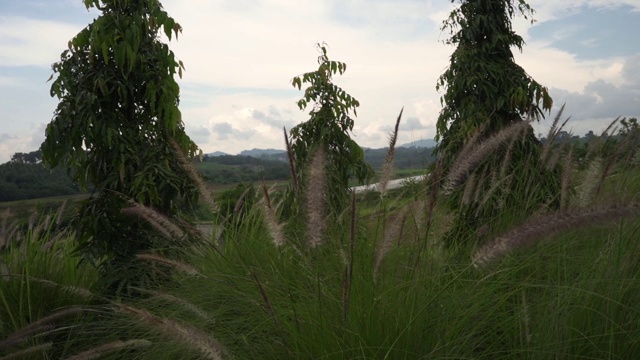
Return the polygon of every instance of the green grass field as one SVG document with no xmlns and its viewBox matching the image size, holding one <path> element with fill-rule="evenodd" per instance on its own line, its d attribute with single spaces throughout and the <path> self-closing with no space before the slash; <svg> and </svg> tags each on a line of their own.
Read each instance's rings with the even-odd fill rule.
<svg viewBox="0 0 640 360">
<path fill-rule="evenodd" d="M 101 273 L 74 254 L 74 235 L 52 216 L 41 215 L 28 230 L 3 226 L 0 235 L 0 358 L 27 359 L 499 359 L 640 359 L 640 264 L 636 255 L 640 252 L 640 168 L 619 162 L 607 168 L 572 170 L 563 181 L 562 198 L 566 210 L 544 210 L 521 221 L 513 209 L 479 227 L 468 246 L 449 248 L 443 241 L 456 216 L 447 194 L 419 183 L 384 193 L 372 193 L 357 197 L 347 209 L 336 214 L 324 213 L 321 205 L 302 195 L 296 199 L 308 213 L 299 218 L 285 212 L 282 194 L 287 184 L 270 187 L 269 202 L 259 188 L 253 198 L 240 198 L 224 218 L 214 215 L 209 219 L 214 232 L 201 243 L 176 247 L 171 258 L 156 252 L 139 255 L 133 263 L 165 280 L 149 286 L 131 286 L 118 296 L 104 293 L 100 286 Z M 66 200 L 79 201 L 81 196 L 2 204 L 26 216 L 35 206 L 46 212 Z M 216 187 L 217 197 L 229 187 Z M 481 242 L 481 231 L 487 231 L 490 236 Z M 310 216 L 315 210 L 328 216 Z"/>
</svg>

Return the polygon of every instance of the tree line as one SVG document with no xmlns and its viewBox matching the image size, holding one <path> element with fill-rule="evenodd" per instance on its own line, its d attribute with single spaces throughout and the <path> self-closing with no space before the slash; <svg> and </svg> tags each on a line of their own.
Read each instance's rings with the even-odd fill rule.
<svg viewBox="0 0 640 360">
<path fill-rule="evenodd" d="M 60 168 L 56 168 L 52 169 L 42 164 L 42 155 L 39 150 L 27 153 L 16 153 L 11 157 L 11 161 L 0 165 L 0 201 L 12 201 L 64 195 L 78 194 L 79 190 L 78 185 L 74 183 L 64 169 Z"/>
<path fill-rule="evenodd" d="M 23 153 L 19 152 L 14 154 L 9 162 L 0 165 L 0 202 L 34 199 L 46 197 L 77 194 L 81 192 L 79 186 L 73 182 L 72 177 L 61 168 L 52 169 L 43 164 L 41 150 Z M 204 155 L 202 161 L 195 159 L 193 164 L 208 183 L 225 185 L 240 183 L 250 183 L 264 181 L 288 180 L 291 175 L 288 163 L 280 156 L 267 156 L 257 157 L 242 155 L 232 155 L 210 156 Z M 432 148 L 396 148 L 395 168 L 400 170 L 413 169 L 426 169 L 435 159 Z M 383 148 L 377 149 L 365 148 L 364 153 L 364 159 L 374 170 L 380 171 L 385 161 L 387 149 Z"/>
</svg>

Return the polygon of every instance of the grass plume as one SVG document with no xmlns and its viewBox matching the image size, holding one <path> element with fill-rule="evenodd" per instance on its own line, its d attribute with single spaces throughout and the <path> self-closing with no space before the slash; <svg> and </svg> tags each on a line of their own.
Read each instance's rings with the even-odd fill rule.
<svg viewBox="0 0 640 360">
<path fill-rule="evenodd" d="M 395 149 L 399 128 L 399 126 L 404 108 L 402 108 L 397 118 L 393 132 L 389 135 L 389 148 L 382 169 L 381 177 L 380 182 L 380 191 L 382 197 L 386 194 L 387 186 L 391 178 L 392 174 L 394 157 L 395 157 Z"/>
<path fill-rule="evenodd" d="M 397 217 L 390 222 L 385 230 L 384 236 L 382 240 L 379 244 L 376 250 L 374 260 L 374 279 L 377 279 L 379 275 L 382 263 L 387 254 L 392 248 L 397 239 L 400 237 L 406 221 L 408 214 L 412 207 L 408 205 L 402 208 L 397 215 Z"/>
<path fill-rule="evenodd" d="M 188 275 L 194 276 L 198 276 L 202 277 L 202 275 L 194 268 L 189 265 L 170 259 L 161 256 L 156 254 L 149 253 L 140 254 L 136 255 L 138 259 L 157 262 L 166 265 L 170 266 Z"/>
<path fill-rule="evenodd" d="M 90 300 L 94 298 L 94 294 L 89 290 L 85 288 L 77 286 L 71 285 L 63 285 L 49 280 L 21 274 L 0 274 L 0 278 L 3 277 L 26 277 L 30 281 L 44 285 L 50 288 L 58 288 L 62 290 L 67 293 L 74 295 L 86 300 Z"/>
<path fill-rule="evenodd" d="M 261 202 L 263 206 L 265 223 L 270 234 L 273 240 L 274 245 L 279 246 L 283 245 L 286 241 L 283 231 L 282 226 L 278 221 L 276 213 L 271 201 L 267 187 L 262 183 L 261 188 L 263 194 L 263 198 Z"/>
<path fill-rule="evenodd" d="M 157 231 L 163 236 L 168 239 L 183 239 L 187 236 L 185 232 L 166 216 L 156 210 L 133 201 L 129 200 L 128 202 L 130 207 L 122 209 L 123 213 L 137 216 L 145 220 Z"/>
<path fill-rule="evenodd" d="M 210 192 L 204 181 L 191 161 L 188 160 L 183 150 L 180 146 L 175 139 L 171 138 L 170 143 L 174 150 L 177 158 L 180 164 L 184 169 L 189 177 L 195 184 L 200 194 L 209 210 L 215 213 L 218 209 L 216 204 L 211 196 Z"/>
<path fill-rule="evenodd" d="M 167 302 L 176 304 L 199 317 L 207 322 L 212 322 L 216 321 L 207 313 L 207 311 L 196 305 L 186 300 L 170 294 L 152 290 L 136 287 L 132 287 L 132 290 L 134 290 L 144 294 L 152 295 L 153 297 Z"/>
<path fill-rule="evenodd" d="M 460 154 L 469 154 L 464 156 L 458 156 L 451 168 L 445 184 L 445 191 L 449 193 L 465 181 L 469 175 L 482 161 L 499 147 L 503 143 L 511 139 L 518 134 L 525 128 L 530 126 L 529 121 L 522 120 L 514 123 L 502 129 L 484 141 L 478 144 L 471 144 L 466 146 Z M 469 146 L 472 146 L 468 149 L 465 149 Z"/>
<path fill-rule="evenodd" d="M 24 341 L 35 333 L 48 330 L 55 328 L 54 324 L 60 320 L 69 317 L 73 315 L 77 315 L 88 310 L 84 307 L 78 306 L 66 308 L 55 312 L 32 323 L 13 333 L 6 338 L 0 341 L 0 351 L 6 348 L 14 346 Z"/>
<path fill-rule="evenodd" d="M 125 349 L 130 349 L 134 348 L 147 347 L 152 345 L 152 342 L 147 340 L 141 339 L 136 339 L 124 341 L 118 340 L 105 344 L 99 346 L 72 356 L 65 360 L 89 360 L 98 359 L 104 355 L 108 353 Z"/>
<path fill-rule="evenodd" d="M 27 355 L 28 356 L 45 352 L 51 349 L 54 345 L 50 342 L 40 344 L 29 347 L 9 354 L 0 358 L 0 360 L 28 359 Z"/>
<path fill-rule="evenodd" d="M 640 203 L 623 205 L 614 205 L 589 209 L 581 209 L 570 211 L 565 211 L 535 218 L 528 221 L 522 225 L 494 239 L 477 250 L 472 256 L 474 266 L 479 267 L 496 260 L 514 250 L 532 245 L 538 239 L 570 229 L 574 229 L 586 226 L 606 223 L 613 220 L 640 215 Z"/>
<path fill-rule="evenodd" d="M 294 156 L 290 140 L 288 136 L 287 131 L 284 126 L 283 129 L 286 151 L 292 179 L 295 194 L 299 194 L 299 186 L 297 173 L 295 163 Z"/>
<path fill-rule="evenodd" d="M 563 104 L 554 118 L 554 119 L 547 135 L 545 143 L 543 145 L 543 149 L 541 155 L 541 161 L 544 163 L 554 143 L 557 136 L 571 118 L 569 117 L 558 127 L 559 121 L 564 111 L 566 104 Z"/>
<path fill-rule="evenodd" d="M 615 133 L 617 126 L 617 125 L 620 120 L 620 116 L 612 121 L 611 122 L 603 131 L 600 136 L 600 138 L 609 138 Z"/>
<path fill-rule="evenodd" d="M 217 360 L 222 359 L 225 351 L 221 345 L 214 339 L 207 334 L 192 326 L 172 320 L 167 318 L 156 316 L 145 310 L 131 306 L 118 303 L 117 308 L 120 312 L 131 315 L 147 326 L 158 331 L 167 338 L 176 340 L 198 351 L 207 359 Z"/>
<path fill-rule="evenodd" d="M 472 173 L 470 177 L 467 179 L 464 190 L 462 199 L 462 203 L 463 205 L 467 205 L 471 203 L 471 199 L 475 189 L 476 175 L 475 173 Z"/>
<path fill-rule="evenodd" d="M 58 209 L 56 214 L 56 218 L 55 222 L 57 226 L 60 226 L 62 223 L 64 215 L 64 212 L 68 203 L 68 201 L 69 200 L 65 199 L 62 204 Z"/>
<path fill-rule="evenodd" d="M 465 141 L 464 145 L 457 155 L 451 167 L 451 168 L 455 168 L 459 166 L 461 162 L 463 162 L 467 157 L 471 151 L 475 148 L 484 132 L 486 128 L 485 123 L 477 129 L 473 133 L 469 138 L 469 139 Z"/>
<path fill-rule="evenodd" d="M 601 157 L 596 157 L 590 164 L 587 170 L 578 193 L 577 196 L 577 207 L 585 207 L 592 201 L 598 187 L 599 181 L 603 172 L 603 161 Z"/>
<path fill-rule="evenodd" d="M 325 193 L 327 190 L 327 183 L 325 171 L 325 152 L 322 147 L 318 147 L 311 161 L 309 168 L 308 182 L 306 190 L 306 203 L 307 225 L 308 239 L 310 247 L 314 248 L 318 246 L 322 243 L 326 226 L 325 219 L 325 214 L 326 204 Z"/>
</svg>

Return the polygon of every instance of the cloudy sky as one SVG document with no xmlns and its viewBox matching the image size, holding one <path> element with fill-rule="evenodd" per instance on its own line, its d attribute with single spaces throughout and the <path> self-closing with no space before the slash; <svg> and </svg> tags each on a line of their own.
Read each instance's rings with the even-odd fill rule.
<svg viewBox="0 0 640 360">
<path fill-rule="evenodd" d="M 306 119 L 307 113 L 299 110 L 295 103 L 303 93 L 290 86 L 291 77 L 317 69 L 315 42 L 327 42 L 329 58 L 347 63 L 348 71 L 333 81 L 361 102 L 353 136 L 364 147 L 383 147 L 399 110 L 404 106 L 404 121 L 401 125 L 400 143 L 434 137 L 436 120 L 440 109 L 439 95 L 435 89 L 436 80 L 446 67 L 453 48 L 442 43 L 448 36 L 438 29 L 454 5 L 445 0 L 163 0 L 164 7 L 184 28 L 179 40 L 169 45 L 186 67 L 181 85 L 181 108 L 187 132 L 205 152 L 222 151 L 233 153 L 252 148 L 283 148 L 282 126 L 289 128 Z M 515 29 L 527 42 L 522 54 L 516 53 L 516 60 L 536 80 L 549 88 L 557 107 L 566 102 L 565 115 L 573 116 L 568 128 L 580 135 L 591 129 L 601 132 L 617 115 L 640 117 L 640 0 L 529 0 L 536 12 L 534 25 L 521 18 L 514 22 Z M 0 0 L 0 163 L 7 161 L 13 153 L 38 149 L 44 138 L 44 130 L 57 104 L 49 95 L 51 64 L 59 59 L 69 40 L 98 15 L 97 10 L 87 11 L 80 0 Z M 548 120 L 539 126 L 541 132 L 549 126 Z"/>
</svg>

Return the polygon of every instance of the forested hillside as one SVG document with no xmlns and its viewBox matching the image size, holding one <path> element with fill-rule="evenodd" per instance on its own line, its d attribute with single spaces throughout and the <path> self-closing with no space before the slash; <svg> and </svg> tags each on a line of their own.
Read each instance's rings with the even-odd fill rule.
<svg viewBox="0 0 640 360">
<path fill-rule="evenodd" d="M 206 181 L 217 184 L 229 184 L 245 182 L 251 182 L 271 180 L 283 180 L 288 178 L 290 174 L 288 163 L 281 161 L 242 155 L 224 155 L 220 156 L 205 156 L 202 162 L 196 161 L 195 166 L 202 174 Z"/>
<path fill-rule="evenodd" d="M 433 148 L 417 147 L 410 147 L 408 148 L 398 147 L 395 149 L 394 168 L 401 170 L 412 169 L 425 169 L 436 160 L 433 154 Z M 364 149 L 366 163 L 368 163 L 377 171 L 381 170 L 386 158 L 388 149 L 386 148 L 382 148 L 380 149 Z"/>
<path fill-rule="evenodd" d="M 76 194 L 79 190 L 77 186 L 71 180 L 64 170 L 60 169 L 56 169 L 52 170 L 45 167 L 40 160 L 39 151 L 28 153 L 15 153 L 11 161 L 0 165 L 0 201 L 9 201 L 40 198 L 52 196 Z"/>
<path fill-rule="evenodd" d="M 0 166 L 0 201 L 10 201 L 32 199 L 44 197 L 77 194 L 79 190 L 78 186 L 72 182 L 69 176 L 61 169 L 49 170 L 42 164 L 40 150 L 28 153 L 17 153 L 12 156 L 12 160 Z M 204 177 L 207 182 L 223 185 L 238 183 L 247 183 L 264 181 L 285 180 L 290 178 L 290 172 L 286 157 L 279 154 L 256 156 L 241 155 L 204 156 L 203 161 L 195 160 L 194 164 Z M 412 147 L 410 148 L 397 148 L 394 163 L 397 170 L 415 169 L 424 169 L 434 161 L 431 148 Z M 386 157 L 387 149 L 365 149 L 365 160 L 375 171 L 380 171 Z"/>
</svg>

